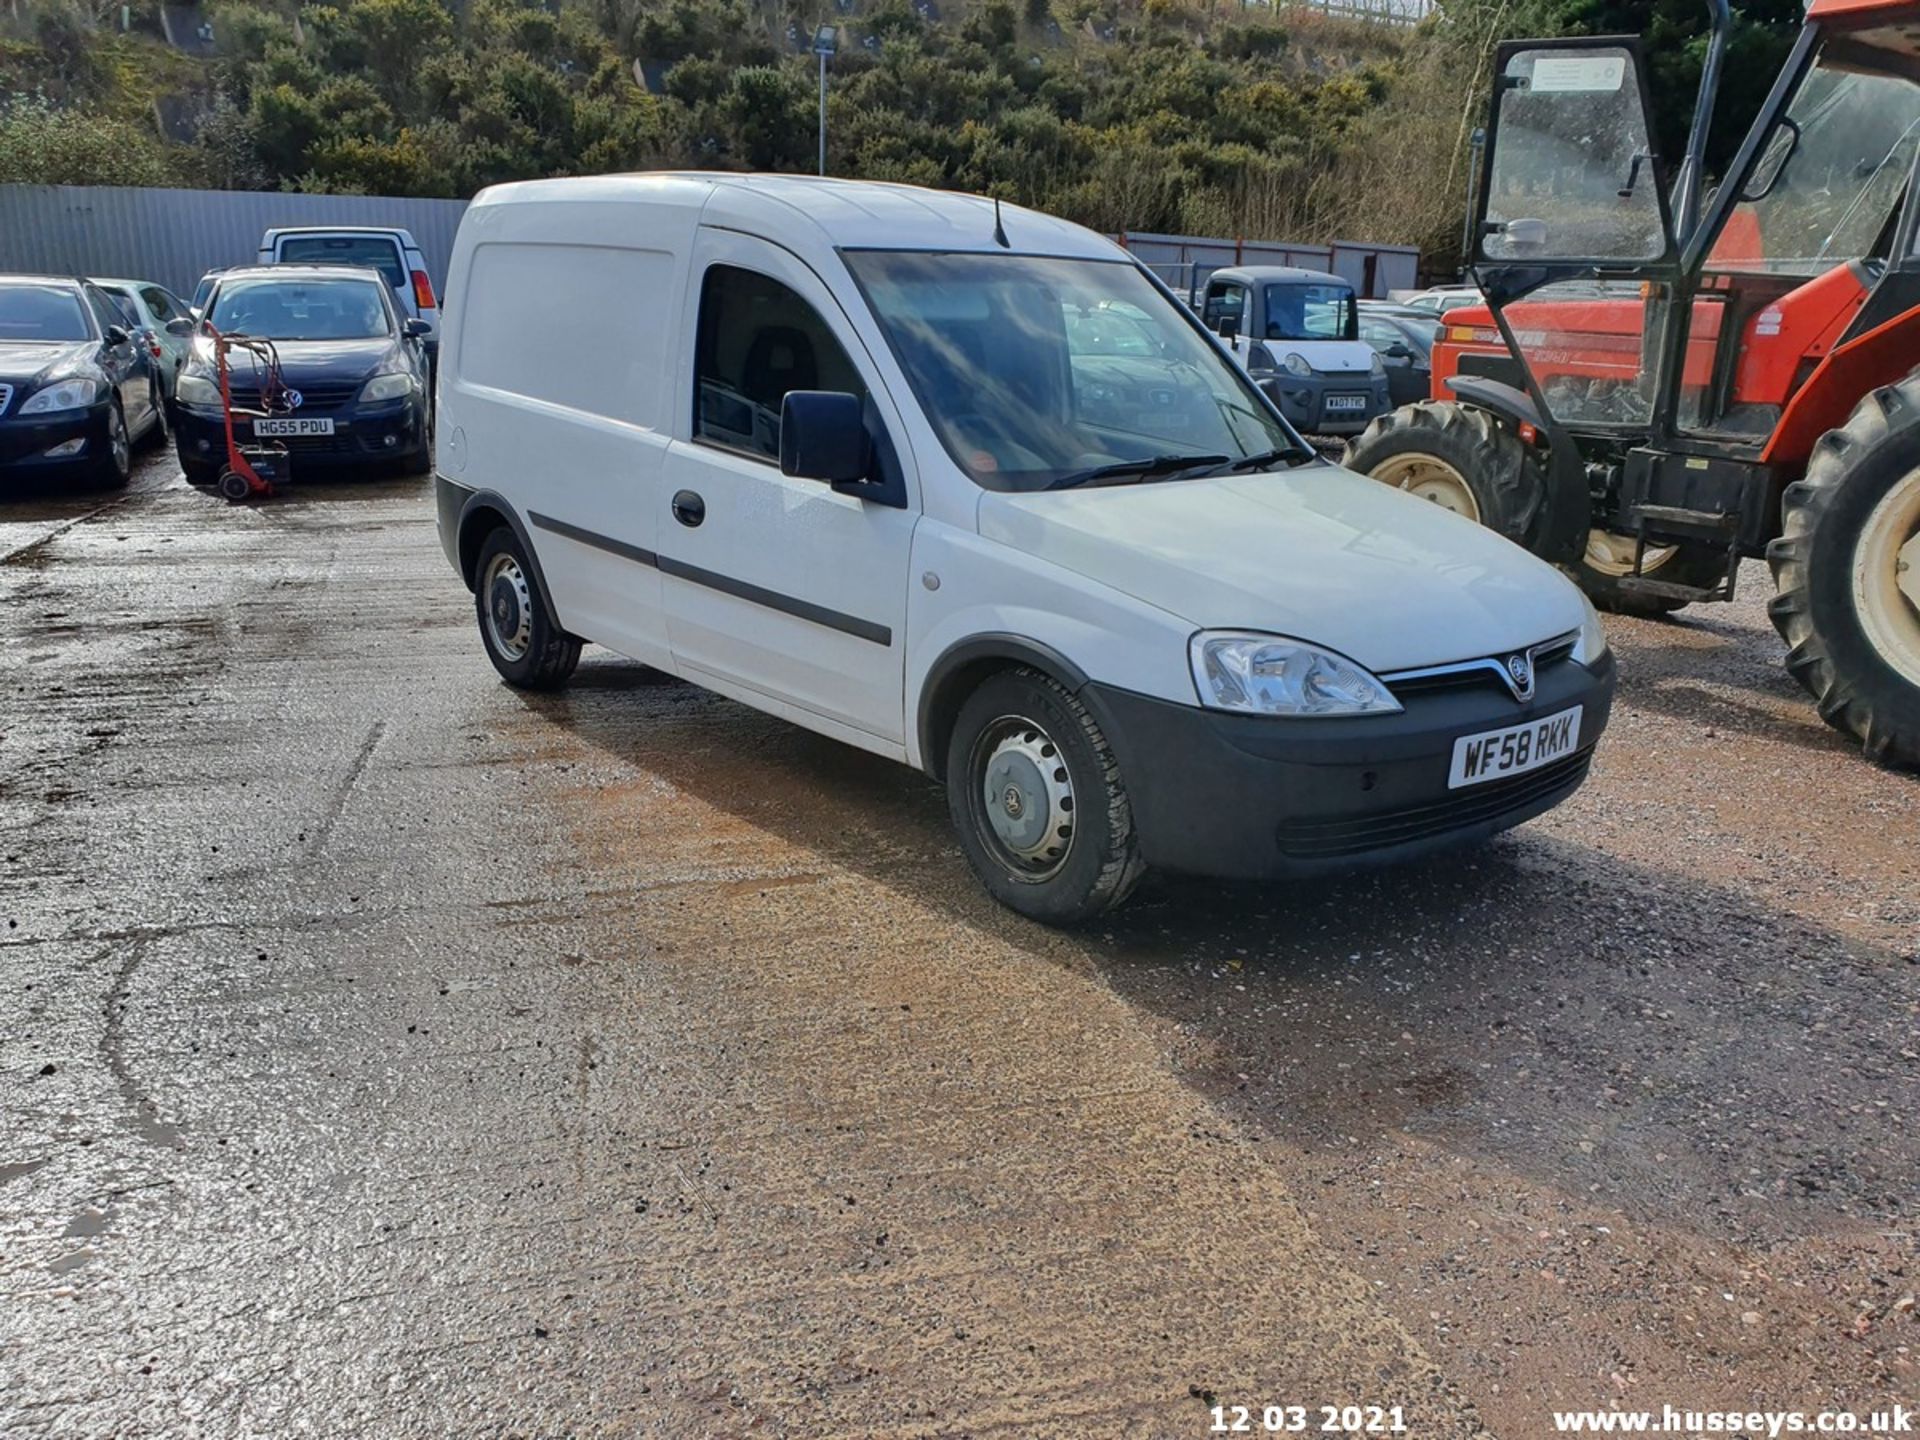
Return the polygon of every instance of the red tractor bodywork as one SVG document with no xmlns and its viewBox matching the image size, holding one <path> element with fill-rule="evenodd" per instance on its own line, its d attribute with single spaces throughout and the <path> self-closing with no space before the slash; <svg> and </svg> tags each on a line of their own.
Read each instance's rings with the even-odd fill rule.
<svg viewBox="0 0 1920 1440">
<path fill-rule="evenodd" d="M 1911 370 L 1920 330 L 1920 312 L 1910 312 L 1835 349 L 1869 296 L 1872 286 L 1857 264 L 1844 264 L 1795 287 L 1750 315 L 1744 323 L 1728 406 L 1778 406 L 1782 412 L 1762 458 L 1765 463 L 1789 467 L 1803 464 L 1817 436 L 1844 418 L 1863 391 L 1893 381 Z M 1644 372 L 1645 301 L 1603 297 L 1590 299 L 1523 299 L 1506 306 L 1506 317 L 1544 391 L 1567 379 L 1636 384 Z M 1453 311 L 1432 351 L 1433 397 L 1452 399 L 1451 380 L 1479 365 L 1482 373 L 1495 372 L 1511 355 L 1487 307 L 1475 306 Z M 1728 297 L 1753 278 L 1725 270 L 1708 272 L 1692 309 L 1683 370 L 1682 395 L 1699 396 L 1711 385 Z"/>
</svg>

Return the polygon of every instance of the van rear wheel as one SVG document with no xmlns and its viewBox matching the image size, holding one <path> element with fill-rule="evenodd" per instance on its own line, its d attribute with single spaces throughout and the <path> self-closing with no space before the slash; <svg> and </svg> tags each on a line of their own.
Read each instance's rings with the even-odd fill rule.
<svg viewBox="0 0 1920 1440">
<path fill-rule="evenodd" d="M 544 605 L 531 563 L 513 530 L 503 524 L 489 534 L 476 561 L 475 604 L 483 645 L 494 667 L 509 684 L 526 689 L 552 689 L 563 685 L 578 665 L 582 642 L 563 631 Z"/>
<path fill-rule="evenodd" d="M 1095 719 L 1072 693 L 1038 670 L 1018 669 L 992 675 L 962 704 L 949 744 L 946 775 L 950 813 L 970 864 L 995 899 L 1033 920 L 1067 926 L 1097 917 L 1125 899 L 1143 873 L 1128 800 L 1116 760 Z"/>
</svg>

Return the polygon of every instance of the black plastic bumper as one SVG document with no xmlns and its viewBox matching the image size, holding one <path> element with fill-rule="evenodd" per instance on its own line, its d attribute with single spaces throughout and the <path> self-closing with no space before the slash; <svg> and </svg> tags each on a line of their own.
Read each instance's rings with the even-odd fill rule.
<svg viewBox="0 0 1920 1440">
<path fill-rule="evenodd" d="M 424 401 L 408 400 L 400 404 L 328 413 L 335 422 L 335 433 L 329 436 L 273 437 L 287 448 L 295 473 L 310 466 L 351 466 L 418 456 L 427 444 Z M 183 464 L 224 466 L 226 455 L 223 421 L 219 413 L 179 407 L 175 417 L 176 447 Z M 242 445 L 253 443 L 251 422 L 239 417 L 235 427 L 236 438 Z"/>
<path fill-rule="evenodd" d="M 466 578 L 459 551 L 459 532 L 461 519 L 467 502 L 476 493 L 474 489 L 455 482 L 436 472 L 435 483 L 437 532 L 449 563 Z"/>
<path fill-rule="evenodd" d="M 1411 859 L 1433 851 L 1475 842 L 1545 812 L 1572 794 L 1585 778 L 1594 746 L 1608 722 L 1616 674 L 1610 654 L 1590 669 L 1564 659 L 1541 670 L 1534 700 L 1519 704 L 1495 681 L 1406 694 L 1401 715 L 1297 720 L 1226 714 L 1089 683 L 1081 693 L 1110 739 L 1129 794 L 1144 859 L 1162 869 L 1233 878 L 1303 877 Z M 1577 751 L 1535 771 L 1450 791 L 1447 783 L 1455 739 L 1552 715 L 1578 704 L 1583 707 Z"/>
<path fill-rule="evenodd" d="M 84 409 L 58 413 L 43 419 L 9 419 L 0 423 L 0 473 L 21 478 L 98 469 L 107 449 L 110 404 L 104 401 Z M 72 440 L 85 440 L 85 445 L 77 455 L 50 457 L 46 452 Z"/>
<path fill-rule="evenodd" d="M 1289 423 L 1303 432 L 1325 434 L 1358 433 L 1374 418 L 1392 408 L 1388 383 L 1385 376 L 1320 374 L 1300 378 L 1284 371 L 1263 380 L 1262 388 L 1281 409 Z M 1333 409 L 1337 396 L 1349 400 L 1363 396 L 1365 405 L 1352 409 Z"/>
</svg>

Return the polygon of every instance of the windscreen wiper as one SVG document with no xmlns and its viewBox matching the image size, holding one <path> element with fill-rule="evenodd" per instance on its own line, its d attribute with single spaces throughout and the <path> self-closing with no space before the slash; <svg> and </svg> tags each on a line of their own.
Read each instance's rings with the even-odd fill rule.
<svg viewBox="0 0 1920 1440">
<path fill-rule="evenodd" d="M 1223 454 L 1167 454 L 1124 460 L 1065 475 L 1047 485 L 1046 490 L 1062 490 L 1105 479 L 1126 476 L 1144 477 L 1174 473 L 1182 470 L 1226 464 L 1233 458 Z"/>
<path fill-rule="evenodd" d="M 1233 461 L 1225 467 L 1228 472 L 1233 473 L 1263 469 L 1283 461 L 1312 458 L 1312 452 L 1304 452 L 1298 447 L 1289 446 L 1243 457 Z"/>
</svg>

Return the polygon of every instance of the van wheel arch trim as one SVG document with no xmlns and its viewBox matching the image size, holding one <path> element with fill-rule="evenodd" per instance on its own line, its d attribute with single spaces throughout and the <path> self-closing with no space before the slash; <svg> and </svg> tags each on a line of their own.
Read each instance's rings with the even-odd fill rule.
<svg viewBox="0 0 1920 1440">
<path fill-rule="evenodd" d="M 486 517 L 480 512 L 493 512 L 513 531 L 528 562 L 531 572 L 530 579 L 547 614 L 558 618 L 559 612 L 555 606 L 527 527 L 511 503 L 496 491 L 480 490 L 471 493 L 462 505 L 458 527 L 462 578 L 471 592 L 478 584 L 477 561 L 486 536 L 496 526 L 484 523 Z"/>
<path fill-rule="evenodd" d="M 1084 671 L 1064 655 L 1044 643 L 1010 633 L 982 633 L 952 644 L 935 660 L 921 683 L 916 726 L 923 768 L 933 779 L 944 781 L 945 731 L 953 723 L 970 688 L 954 689 L 955 683 L 974 667 L 990 662 L 997 668 L 1029 667 L 1051 677 L 1073 694 L 1079 694 L 1090 680 Z"/>
</svg>

